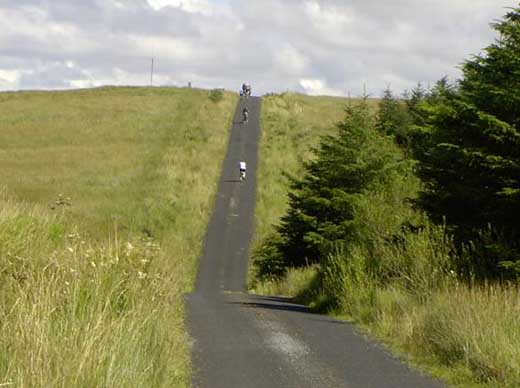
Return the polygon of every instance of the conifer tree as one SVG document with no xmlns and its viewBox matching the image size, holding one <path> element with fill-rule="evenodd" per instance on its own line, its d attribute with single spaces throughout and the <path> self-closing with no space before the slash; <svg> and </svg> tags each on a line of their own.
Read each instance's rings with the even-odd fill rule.
<svg viewBox="0 0 520 388">
<path fill-rule="evenodd" d="M 399 168 L 402 155 L 395 152 L 392 139 L 379 133 L 375 127 L 374 116 L 365 102 L 359 107 L 347 108 L 347 115 L 344 121 L 338 125 L 338 135 L 324 137 L 318 147 L 314 150 L 316 157 L 305 165 L 305 173 L 302 179 L 292 179 L 289 195 L 289 209 L 277 228 L 277 235 L 266 241 L 256 254 L 255 262 L 259 275 L 281 275 L 287 267 L 296 267 L 321 261 L 333 247 L 348 241 L 356 232 L 352 225 L 354 214 L 353 204 L 357 196 L 377 182 L 383 182 L 391 169 Z"/>
<path fill-rule="evenodd" d="M 397 143 L 404 146 L 408 145 L 409 141 L 409 127 L 411 123 L 411 119 L 408 114 L 406 106 L 396 99 L 389 87 L 384 92 L 383 97 L 379 103 L 379 107 L 376 126 L 381 133 L 394 136 Z"/>
<path fill-rule="evenodd" d="M 421 103 L 428 97 L 428 92 L 424 88 L 420 82 L 409 92 L 411 93 L 405 92 L 405 99 L 408 112 L 414 125 L 420 125 L 424 123 L 424 119 L 422 110 L 420 108 Z"/>
<path fill-rule="evenodd" d="M 494 25 L 501 37 L 485 50 L 485 54 L 477 56 L 463 65 L 463 79 L 458 90 L 440 84 L 434 96 L 420 108 L 427 117 L 422 129 L 428 140 L 425 147 L 415 148 L 420 161 L 419 172 L 427 185 L 421 197 L 421 205 L 440 222 L 444 217 L 461 244 L 480 247 L 472 253 L 474 257 L 469 269 L 476 275 L 483 277 L 504 275 L 503 268 L 520 268 L 520 251 L 517 243 L 520 235 L 520 11 L 519 7 L 508 13 L 503 21 Z M 491 230 L 485 239 L 481 238 L 484 230 Z M 491 235 L 502 237 L 489 239 Z"/>
<path fill-rule="evenodd" d="M 516 127 L 516 129 L 520 128 L 520 6 L 508 12 L 502 21 L 492 24 L 495 30 L 500 34 L 495 43 L 486 48 L 485 55 L 478 55 L 465 63 L 463 68 L 464 78 L 461 82 L 461 89 L 466 98 L 472 102 L 479 110 L 494 116 L 499 120 Z"/>
</svg>

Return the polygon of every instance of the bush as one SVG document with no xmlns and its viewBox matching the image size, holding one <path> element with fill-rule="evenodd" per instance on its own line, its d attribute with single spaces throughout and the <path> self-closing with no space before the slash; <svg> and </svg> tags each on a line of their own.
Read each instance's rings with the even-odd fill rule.
<svg viewBox="0 0 520 388">
<path fill-rule="evenodd" d="M 224 93 L 222 89 L 214 89 L 209 92 L 208 97 L 212 102 L 217 103 L 224 99 Z"/>
</svg>

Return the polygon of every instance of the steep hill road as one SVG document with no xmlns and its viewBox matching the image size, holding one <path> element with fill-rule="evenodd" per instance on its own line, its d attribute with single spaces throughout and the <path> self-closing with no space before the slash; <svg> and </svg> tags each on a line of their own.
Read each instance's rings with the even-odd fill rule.
<svg viewBox="0 0 520 388">
<path fill-rule="evenodd" d="M 194 342 L 192 353 L 194 369 L 193 386 L 203 388 L 292 387 L 360 387 L 395 388 L 444 387 L 442 383 L 414 371 L 389 354 L 384 347 L 360 334 L 353 325 L 324 316 L 313 314 L 305 307 L 282 298 L 247 295 L 246 276 L 250 241 L 253 235 L 258 141 L 260 136 L 260 98 L 252 97 L 238 104 L 214 210 L 207 232 L 205 246 L 200 265 L 195 292 L 187 297 L 189 329 Z M 248 175 L 244 183 L 239 181 L 238 162 L 247 161 Z M 249 123 L 241 123 L 242 104 L 247 104 L 249 111 Z"/>
</svg>

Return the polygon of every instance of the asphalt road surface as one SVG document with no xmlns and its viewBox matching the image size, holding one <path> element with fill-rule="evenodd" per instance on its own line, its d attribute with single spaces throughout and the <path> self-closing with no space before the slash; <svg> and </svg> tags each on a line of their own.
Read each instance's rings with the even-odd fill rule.
<svg viewBox="0 0 520 388">
<path fill-rule="evenodd" d="M 192 356 L 194 369 L 193 385 L 200 388 L 295 387 L 360 387 L 395 388 L 443 387 L 443 384 L 408 367 L 395 358 L 381 345 L 363 336 L 353 325 L 324 316 L 310 313 L 307 308 L 283 298 L 247 295 L 246 276 L 250 242 L 254 229 L 254 216 L 257 160 L 257 149 L 260 133 L 260 118 L 261 98 L 251 97 L 238 105 L 212 218 L 209 224 L 194 293 L 187 297 L 189 330 L 193 340 Z M 247 162 L 247 178 L 242 183 L 239 179 L 239 163 L 242 159 Z M 242 124 L 242 108 L 245 103 L 249 110 L 249 121 Z"/>
</svg>

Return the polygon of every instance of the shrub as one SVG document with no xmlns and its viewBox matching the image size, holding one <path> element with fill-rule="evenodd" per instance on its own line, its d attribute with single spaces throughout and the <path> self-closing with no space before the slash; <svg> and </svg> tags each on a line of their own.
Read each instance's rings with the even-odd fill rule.
<svg viewBox="0 0 520 388">
<path fill-rule="evenodd" d="M 209 92 L 208 97 L 212 102 L 217 103 L 224 99 L 224 93 L 222 89 L 214 89 Z"/>
</svg>

